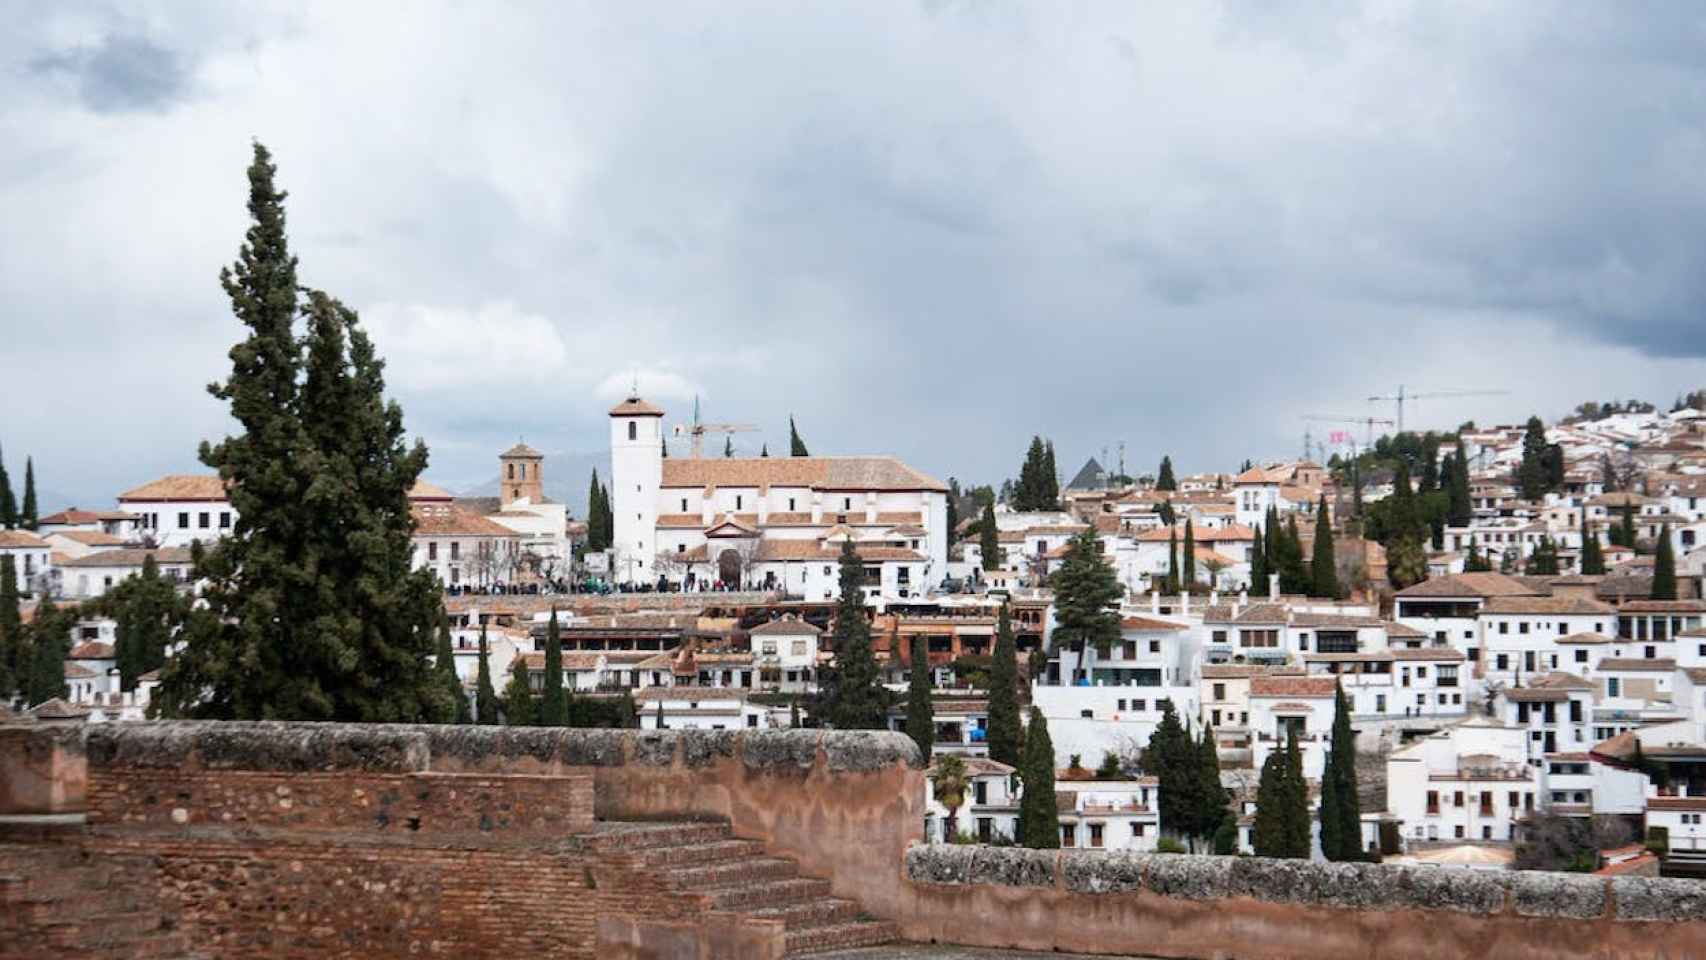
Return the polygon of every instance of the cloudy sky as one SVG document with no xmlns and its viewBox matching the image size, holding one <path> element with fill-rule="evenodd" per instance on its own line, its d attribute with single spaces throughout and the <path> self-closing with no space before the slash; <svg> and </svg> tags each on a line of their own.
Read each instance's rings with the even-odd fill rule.
<svg viewBox="0 0 1706 960">
<path fill-rule="evenodd" d="M 1581 399 L 1636 395 L 1663 402 L 1706 379 L 1706 8 L 1696 3 L 1450 2 L 957 3 L 953 2 L 573 4 L 173 3 L 11 3 L 0 38 L 0 444 L 15 478 L 33 453 L 43 488 L 88 503 L 165 472 L 197 469 L 195 443 L 228 429 L 223 409 L 204 393 L 239 333 L 215 278 L 239 245 L 250 138 L 275 151 L 303 279 L 360 309 L 390 363 L 390 387 L 434 452 L 429 477 L 459 488 L 494 475 L 493 455 L 519 437 L 554 454 L 604 449 L 604 412 L 636 376 L 647 396 L 684 416 L 698 393 L 709 419 L 756 423 L 739 448 L 784 448 L 790 411 L 815 452 L 895 453 L 938 475 L 990 481 L 1013 473 L 1033 432 L 1055 438 L 1063 471 L 1123 441 L 1134 472 L 1169 452 L 1184 471 L 1297 452 L 1308 415 L 1390 413 L 1364 398 L 1396 389 L 1503 388 L 1507 395 L 1414 404 L 1412 426 L 1562 413 Z"/>
</svg>

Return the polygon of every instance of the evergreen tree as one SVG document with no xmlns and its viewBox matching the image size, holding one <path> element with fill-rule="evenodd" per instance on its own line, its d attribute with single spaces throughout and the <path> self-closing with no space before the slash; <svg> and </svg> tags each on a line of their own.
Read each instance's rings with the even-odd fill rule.
<svg viewBox="0 0 1706 960">
<path fill-rule="evenodd" d="M 438 624 L 438 647 L 434 665 L 437 678 L 444 688 L 446 696 L 451 704 L 451 711 L 445 718 L 445 722 L 468 724 L 472 719 L 468 700 L 456 668 L 453 645 L 447 618 L 441 612 Z"/>
<path fill-rule="evenodd" d="M 1262 529 L 1258 527 L 1254 532 L 1254 537 L 1251 553 L 1251 583 L 1250 592 L 1252 596 L 1264 597 L 1268 595 L 1268 577 L 1267 552 Z"/>
<path fill-rule="evenodd" d="M 1336 861 L 1359 860 L 1366 858 L 1361 839 L 1360 801 L 1357 791 L 1355 734 L 1350 725 L 1350 706 L 1342 687 L 1337 687 L 1335 698 L 1335 714 L 1331 737 L 1331 743 L 1321 783 L 1320 825 L 1321 845 L 1327 859 Z"/>
<path fill-rule="evenodd" d="M 1059 478 L 1055 460 L 1055 454 L 1052 441 L 1045 441 L 1043 465 L 1039 490 L 1043 510 L 1060 510 L 1059 493 Z"/>
<path fill-rule="evenodd" d="M 949 492 L 946 498 L 946 533 L 947 543 L 951 546 L 958 536 L 958 525 L 959 521 L 958 506 L 961 494 L 957 479 L 950 477 L 949 482 Z"/>
<path fill-rule="evenodd" d="M 30 629 L 31 662 L 25 700 L 32 707 L 48 700 L 66 696 L 67 691 L 64 679 L 64 665 L 70 651 L 71 618 L 57 608 L 50 596 L 44 596 L 36 608 Z"/>
<path fill-rule="evenodd" d="M 1046 505 L 1046 448 L 1040 436 L 1033 436 L 1025 458 L 1022 464 L 1012 506 L 1016 511 L 1024 512 L 1048 509 Z"/>
<path fill-rule="evenodd" d="M 518 653 L 512 661 L 512 672 L 510 681 L 506 685 L 502 710 L 505 724 L 511 726 L 532 726 L 538 723 L 537 703 L 531 685 L 530 673 L 524 656 Z"/>
<path fill-rule="evenodd" d="M 1171 504 L 1166 500 L 1160 500 L 1155 506 L 1154 510 L 1163 525 L 1170 528 L 1176 525 L 1177 519 L 1175 512 Z"/>
<path fill-rule="evenodd" d="M 486 627 L 482 622 L 480 634 L 475 709 L 476 714 L 475 722 L 485 725 L 498 724 L 498 700 L 493 685 L 489 661 L 489 648 Z"/>
<path fill-rule="evenodd" d="M 1303 560 L 1300 537 L 1298 532 L 1295 513 L 1288 517 L 1279 546 L 1279 571 L 1281 575 L 1281 594 L 1307 594 L 1311 586 L 1309 574 Z"/>
<path fill-rule="evenodd" d="M 1325 497 L 1322 495 L 1318 504 L 1311 561 L 1312 588 L 1310 592 L 1313 596 L 1325 598 L 1337 598 L 1340 589 L 1336 574 L 1336 562 L 1332 529 Z"/>
<path fill-rule="evenodd" d="M 1550 453 L 1543 422 L 1536 416 L 1527 421 L 1522 447 L 1522 458 L 1517 471 L 1516 479 L 1522 498 L 1534 501 L 1541 500 L 1551 487 Z"/>
<path fill-rule="evenodd" d="M 1053 632 L 1054 644 L 1081 652 L 1092 645 L 1105 657 L 1112 643 L 1120 639 L 1120 619 L 1118 607 L 1123 591 L 1112 567 L 1103 560 L 1094 531 L 1088 530 L 1070 540 L 1061 568 L 1049 579 L 1054 595 L 1056 625 Z"/>
<path fill-rule="evenodd" d="M 1651 599 L 1656 600 L 1677 600 L 1677 580 L 1674 551 L 1669 530 L 1661 526 L 1657 542 L 1654 560 Z"/>
<path fill-rule="evenodd" d="M 732 443 L 732 435 L 725 436 L 725 448 L 723 454 L 725 458 L 732 458 L 734 454 Z"/>
<path fill-rule="evenodd" d="M 1423 456 L 1417 490 L 1418 494 L 1424 495 L 1434 491 L 1440 487 L 1440 464 L 1437 438 L 1430 432 L 1424 441 L 1423 448 Z"/>
<path fill-rule="evenodd" d="M 1187 590 L 1193 589 L 1197 585 L 1195 551 L 1195 541 L 1192 520 L 1186 519 L 1182 549 L 1181 563 L 1183 580 L 1182 589 Z"/>
<path fill-rule="evenodd" d="M 660 459 L 669 459 L 669 453 L 667 441 L 667 438 L 660 438 Z"/>
<path fill-rule="evenodd" d="M 793 416 L 790 414 L 790 457 L 806 457 L 810 455 L 797 430 Z"/>
<path fill-rule="evenodd" d="M 238 519 L 235 528 L 211 547 L 195 546 L 193 557 L 203 605 L 181 633 L 185 646 L 164 668 L 153 710 L 171 716 L 384 722 L 429 720 L 444 713 L 443 689 L 430 671 L 440 587 L 430 569 L 411 571 L 413 522 L 407 495 L 428 462 L 425 445 L 406 446 L 402 411 L 384 396 L 383 365 L 355 313 L 322 292 L 306 291 L 303 337 L 295 333 L 299 288 L 285 233 L 284 194 L 273 187 L 274 168 L 265 149 L 256 143 L 249 172 L 251 225 L 234 266 L 222 272 L 221 281 L 248 336 L 231 350 L 231 377 L 209 390 L 228 404 L 241 432 L 199 450 L 203 463 L 218 470 Z"/>
<path fill-rule="evenodd" d="M 1158 469 L 1157 480 L 1155 486 L 1157 490 L 1173 491 L 1177 490 L 1177 484 L 1170 456 L 1164 455 Z"/>
<path fill-rule="evenodd" d="M 19 526 L 24 529 L 35 531 L 38 524 L 38 507 L 33 468 L 33 458 L 27 458 L 24 484 L 22 505 L 19 512 Z"/>
<path fill-rule="evenodd" d="M 1024 757 L 1021 769 L 1023 788 L 1019 817 L 1019 844 L 1030 849 L 1059 849 L 1060 835 L 1055 788 L 1055 757 L 1046 719 L 1038 708 L 1032 707 L 1024 745 Z"/>
<path fill-rule="evenodd" d="M 1510 550 L 1506 550 L 1502 552 L 1500 560 L 1500 572 L 1508 574 L 1516 573 L 1516 568 L 1515 551 Z"/>
<path fill-rule="evenodd" d="M 1541 576 L 1555 576 L 1560 572 L 1559 561 L 1555 544 L 1548 535 L 1543 535 L 1529 556 L 1526 567 L 1526 574 Z"/>
<path fill-rule="evenodd" d="M 1177 529 L 1172 527 L 1169 531 L 1168 550 L 1168 562 L 1164 585 L 1164 592 L 1170 594 L 1178 592 L 1180 588 L 1180 574 L 1178 560 Z"/>
<path fill-rule="evenodd" d="M 569 713 L 562 666 L 562 650 L 557 612 L 553 606 L 547 625 L 544 647 L 545 661 L 543 672 L 544 687 L 539 706 L 538 724 L 542 726 L 567 726 L 569 722 Z"/>
<path fill-rule="evenodd" d="M 862 565 L 850 541 L 843 540 L 840 557 L 839 596 L 835 613 L 833 666 L 821 671 L 818 698 L 813 715 L 836 729 L 886 730 L 887 692 L 882 686 L 872 647 L 870 625 L 865 612 Z"/>
<path fill-rule="evenodd" d="M 1472 543 L 1464 565 L 1464 572 L 1489 572 L 1493 569 L 1491 564 L 1480 550 L 1478 544 Z"/>
<path fill-rule="evenodd" d="M 1287 808 L 1288 814 L 1285 820 L 1287 844 L 1297 858 L 1310 859 L 1313 842 L 1312 819 L 1309 812 L 1308 784 L 1304 775 L 1301 754 L 1295 730 L 1288 737 L 1286 748 L 1286 761 L 1289 772 L 1287 782 L 1289 790 Z"/>
<path fill-rule="evenodd" d="M 924 762 L 928 765 L 932 756 L 935 736 L 935 725 L 931 695 L 932 688 L 928 658 L 928 643 L 925 635 L 917 634 L 913 640 L 911 655 L 911 671 L 908 692 L 908 702 L 905 720 L 905 731 L 917 745 Z"/>
<path fill-rule="evenodd" d="M 1184 729 L 1170 700 L 1162 700 L 1163 716 L 1152 733 L 1143 759 L 1150 773 L 1158 778 L 1158 816 L 1160 828 L 1163 832 L 1189 837 L 1196 833 L 1196 823 L 1193 813 L 1199 799 L 1197 785 L 1200 778 L 1200 767 L 1189 735 Z"/>
<path fill-rule="evenodd" d="M 1220 853 L 1218 835 L 1229 821 L 1234 826 L 1233 843 L 1236 838 L 1236 822 L 1229 809 L 1230 797 L 1221 780 L 1218 747 L 1212 726 L 1205 723 L 1197 745 L 1198 781 L 1196 786 L 1198 794 L 1196 811 L 1194 816 L 1196 836 L 1214 843 L 1216 853 Z"/>
<path fill-rule="evenodd" d="M 1018 698 L 1017 654 L 1008 604 L 1003 603 L 1000 609 L 991 669 L 986 738 L 989 758 L 1016 768 L 1020 762 L 1021 719 Z"/>
<path fill-rule="evenodd" d="M 1620 545 L 1632 549 L 1636 549 L 1637 539 L 1637 532 L 1635 522 L 1635 509 L 1632 502 L 1627 502 L 1622 506 L 1621 515 Z"/>
<path fill-rule="evenodd" d="M 18 515 L 18 507 L 4 462 L 3 453 L 0 453 L 0 529 L 11 529 L 17 527 Z"/>
<path fill-rule="evenodd" d="M 768 458 L 767 442 L 764 442 L 761 446 L 760 458 Z M 953 528 L 950 524 L 950 530 Z"/>
<path fill-rule="evenodd" d="M 1456 442 L 1456 448 L 1452 457 L 1447 489 L 1448 495 L 1448 521 L 1450 525 L 1458 527 L 1468 526 L 1472 519 L 1472 506 L 1467 459 L 1463 438 L 1459 436 Z"/>
<path fill-rule="evenodd" d="M 9 702 L 14 692 L 24 690 L 27 686 L 29 643 L 21 622 L 15 560 L 10 553 L 0 554 L 0 705 Z"/>
<path fill-rule="evenodd" d="M 125 579 L 103 596 L 96 607 L 103 613 L 113 618 L 116 624 L 115 656 L 121 679 L 121 690 L 134 691 L 141 676 L 164 666 L 168 646 L 189 615 L 190 607 L 173 582 L 160 575 L 154 554 L 147 553 L 140 574 Z"/>
<path fill-rule="evenodd" d="M 1592 575 L 1602 575 L 1606 572 L 1603 550 L 1598 534 L 1593 525 L 1586 517 L 1584 509 L 1582 522 L 1583 532 L 1583 544 L 1580 561 L 1581 573 Z"/>
<path fill-rule="evenodd" d="M 791 729 L 799 729 L 801 726 L 801 720 L 798 699 L 796 698 L 790 701 L 790 720 L 789 725 Z"/>
<path fill-rule="evenodd" d="M 1395 587 L 1402 589 L 1428 579 L 1427 557 L 1421 538 L 1413 536 L 1394 540 L 1387 546 L 1388 577 Z"/>
<path fill-rule="evenodd" d="M 1310 828 L 1307 805 L 1307 785 L 1301 774 L 1301 760 L 1297 750 L 1295 733 L 1290 733 L 1285 747 L 1272 750 L 1263 764 L 1258 786 L 1256 815 L 1252 833 L 1252 842 L 1257 856 L 1307 859 L 1310 855 Z"/>
<path fill-rule="evenodd" d="M 985 501 L 980 522 L 979 539 L 982 570 L 995 570 L 999 568 L 1001 560 L 997 523 L 994 514 L 992 501 Z"/>
</svg>

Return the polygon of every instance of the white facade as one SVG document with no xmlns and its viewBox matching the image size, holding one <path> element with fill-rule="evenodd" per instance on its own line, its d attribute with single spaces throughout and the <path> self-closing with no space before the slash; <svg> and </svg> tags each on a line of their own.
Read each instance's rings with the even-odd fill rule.
<svg viewBox="0 0 1706 960">
<path fill-rule="evenodd" d="M 1400 820 L 1403 836 L 1413 841 L 1489 840 L 1506 841 L 1513 840 L 1516 822 L 1539 807 L 1538 769 L 1528 764 L 1525 731 L 1500 724 L 1470 721 L 1461 723 L 1391 754 L 1387 762 L 1388 811 Z"/>
<path fill-rule="evenodd" d="M 764 707 L 747 702 L 745 694 L 736 688 L 675 687 L 640 691 L 635 696 L 641 729 L 660 729 L 660 706 L 662 729 L 732 730 L 765 728 L 772 725 L 769 711 Z"/>
<path fill-rule="evenodd" d="M 0 530 L 0 556 L 10 557 L 13 563 L 17 591 L 23 595 L 33 595 L 51 583 L 53 574 L 51 546 L 47 541 L 31 532 L 23 530 Z"/>
<path fill-rule="evenodd" d="M 641 583 L 656 580 L 655 559 L 658 551 L 657 521 L 662 480 L 663 412 L 634 396 L 610 411 L 610 440 L 612 463 L 610 498 L 613 521 L 612 546 L 615 557 L 614 580 L 624 583 Z"/>
<path fill-rule="evenodd" d="M 124 580 L 142 572 L 145 557 L 152 553 L 161 576 L 173 582 L 189 584 L 193 578 L 191 551 L 186 548 L 170 548 L 153 551 L 134 549 L 105 550 L 68 560 L 58 569 L 58 587 L 64 596 L 73 599 L 93 599 L 101 596 Z"/>
</svg>

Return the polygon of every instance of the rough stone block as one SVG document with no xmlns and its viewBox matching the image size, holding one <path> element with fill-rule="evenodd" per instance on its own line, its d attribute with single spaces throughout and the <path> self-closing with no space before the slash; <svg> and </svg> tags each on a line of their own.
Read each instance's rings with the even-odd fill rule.
<svg viewBox="0 0 1706 960">
<path fill-rule="evenodd" d="M 1615 906 L 1615 917 L 1621 920 L 1662 921 L 1706 921 L 1706 883 L 1694 880 L 1675 878 L 1655 878 L 1626 876 L 1611 879 L 1611 891 Z"/>
<path fill-rule="evenodd" d="M 563 731 L 557 743 L 556 761 L 567 766 L 615 767 L 625 765 L 628 738 L 634 735 L 635 731 L 614 729 L 574 729 Z"/>
<path fill-rule="evenodd" d="M 131 767 L 157 769 L 198 768 L 262 771 L 304 771 L 350 769 L 374 772 L 414 772 L 425 768 L 430 750 L 416 727 L 319 723 L 181 721 L 177 722 L 100 725 L 89 729 L 88 751 L 91 764 L 97 767 Z"/>
<path fill-rule="evenodd" d="M 803 773 L 815 764 L 819 733 L 812 730 L 785 730 L 763 731 L 744 732 L 740 737 L 742 759 L 747 768 L 775 771 L 793 769 Z"/>
<path fill-rule="evenodd" d="M 1013 847 L 993 847 L 978 845 L 968 845 L 963 847 L 972 851 L 968 868 L 967 883 L 1012 886 L 1051 887 L 1056 883 L 1057 852 Z"/>
<path fill-rule="evenodd" d="M 685 730 L 680 733 L 683 757 L 687 766 L 696 768 L 709 765 L 723 758 L 733 758 L 736 754 L 736 747 L 740 733 L 732 731 Z"/>
<path fill-rule="evenodd" d="M 639 731 L 628 737 L 629 751 L 629 761 L 634 764 L 648 766 L 671 766 L 675 760 L 678 744 L 685 733 L 670 731 Z"/>
<path fill-rule="evenodd" d="M 1511 875 L 1512 902 L 1517 913 L 1522 916 L 1597 919 L 1605 913 L 1605 878 L 1582 875 L 1537 871 L 1517 871 Z"/>
<path fill-rule="evenodd" d="M 822 741 L 829 770 L 836 772 L 866 772 L 880 770 L 896 764 L 903 764 L 920 770 L 924 766 L 916 743 L 904 734 L 886 731 L 830 731 L 823 734 Z"/>
<path fill-rule="evenodd" d="M 1070 892 L 1097 894 L 1134 891 L 1142 888 L 1145 870 L 1155 858 L 1144 854 L 1129 852 L 1091 852 L 1081 851 L 1065 854 L 1061 859 L 1061 871 L 1067 888 Z"/>
<path fill-rule="evenodd" d="M 1420 866 L 1394 866 L 1386 868 L 1399 874 L 1392 906 L 1428 910 L 1445 910 L 1486 915 L 1500 913 L 1504 909 L 1511 883 L 1509 873 Z"/>
<path fill-rule="evenodd" d="M 967 884 L 971 872 L 972 848 L 968 846 L 952 845 L 914 845 L 907 850 L 905 866 L 907 878 L 916 883 L 947 884 Z"/>
<path fill-rule="evenodd" d="M 1162 896 L 1198 900 L 1216 899 L 1228 896 L 1232 887 L 1231 874 L 1234 857 L 1167 854 L 1150 857 L 1144 885 L 1151 891 Z"/>
</svg>

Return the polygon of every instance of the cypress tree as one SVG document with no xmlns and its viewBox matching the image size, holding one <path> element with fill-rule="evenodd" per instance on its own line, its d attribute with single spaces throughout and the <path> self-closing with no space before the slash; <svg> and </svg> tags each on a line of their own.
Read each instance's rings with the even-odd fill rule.
<svg viewBox="0 0 1706 960">
<path fill-rule="evenodd" d="M 1580 563 L 1582 574 L 1603 575 L 1605 571 L 1605 563 L 1602 545 L 1600 544 L 1599 537 L 1592 524 L 1586 517 L 1584 509 L 1583 514 L 1583 544 Z"/>
<path fill-rule="evenodd" d="M 660 459 L 669 459 L 669 453 L 667 441 L 667 438 L 660 438 Z"/>
<path fill-rule="evenodd" d="M 1448 521 L 1453 526 L 1461 527 L 1468 526 L 1472 520 L 1472 507 L 1466 450 L 1460 434 L 1456 442 L 1456 448 L 1451 460 L 1451 468 L 1448 484 L 1449 505 L 1448 510 Z"/>
<path fill-rule="evenodd" d="M 1621 517 L 1620 545 L 1632 549 L 1636 548 L 1637 536 L 1634 518 L 1635 512 L 1633 502 L 1627 502 L 1622 506 Z"/>
<path fill-rule="evenodd" d="M 493 685 L 489 661 L 489 650 L 486 627 L 482 622 L 480 634 L 475 709 L 475 722 L 484 725 L 491 725 L 498 723 L 498 700 Z"/>
<path fill-rule="evenodd" d="M 725 436 L 725 441 L 724 458 L 732 458 L 734 454 L 732 443 L 732 435 L 728 436 Z"/>
<path fill-rule="evenodd" d="M 21 621 L 15 561 L 12 554 L 0 554 L 0 703 L 8 702 L 15 691 L 23 690 L 27 687 L 28 659 L 28 642 Z"/>
<path fill-rule="evenodd" d="M 1340 589 L 1336 574 L 1336 562 L 1332 528 L 1324 495 L 1321 496 L 1317 510 L 1311 566 L 1313 596 L 1325 598 L 1337 598 Z"/>
<path fill-rule="evenodd" d="M 797 697 L 790 701 L 790 721 L 789 725 L 791 729 L 797 729 L 801 727 L 801 719 Z"/>
<path fill-rule="evenodd" d="M 1200 838 L 1213 841 L 1216 853 L 1220 853 L 1218 836 L 1229 820 L 1234 823 L 1233 844 L 1236 840 L 1235 820 L 1229 809 L 1230 795 L 1221 781 L 1218 747 L 1212 726 L 1204 722 L 1201 736 L 1196 745 L 1198 769 L 1197 778 L 1197 806 L 1194 818 L 1196 835 Z"/>
<path fill-rule="evenodd" d="M 1424 443 L 1424 452 L 1417 490 L 1418 494 L 1425 494 L 1433 491 L 1440 486 L 1440 470 L 1438 448 L 1438 443 L 1430 433 Z"/>
<path fill-rule="evenodd" d="M 411 722 L 442 716 L 447 705 L 430 669 L 440 588 L 430 570 L 412 570 L 412 519 L 407 494 L 428 462 L 424 444 L 406 445 L 402 411 L 384 396 L 383 365 L 355 313 L 322 292 L 306 291 L 305 336 L 295 333 L 299 288 L 285 233 L 284 193 L 274 188 L 274 167 L 265 148 L 256 143 L 249 172 L 251 226 L 234 265 L 220 279 L 248 336 L 231 350 L 232 374 L 209 391 L 226 402 L 241 431 L 200 449 L 202 463 L 219 471 L 238 521 L 229 535 L 193 554 L 202 607 L 181 632 L 185 647 L 163 670 L 154 710 L 165 715 L 222 718 Z"/>
<path fill-rule="evenodd" d="M 982 516 L 979 523 L 979 539 L 982 570 L 995 570 L 999 568 L 1001 559 L 997 524 L 992 501 L 984 504 Z"/>
<path fill-rule="evenodd" d="M 768 458 L 767 442 L 764 442 L 761 446 L 760 458 Z M 951 524 L 950 529 L 951 531 Z"/>
<path fill-rule="evenodd" d="M 1266 597 L 1268 593 L 1268 579 L 1267 552 L 1262 529 L 1258 527 L 1255 531 L 1250 557 L 1251 567 L 1251 583 L 1250 592 L 1252 596 Z"/>
<path fill-rule="evenodd" d="M 1258 787 L 1256 815 L 1252 835 L 1256 856 L 1308 859 L 1310 853 L 1310 826 L 1307 807 L 1307 786 L 1301 774 L 1301 762 L 1294 733 L 1290 733 L 1285 747 L 1273 749 L 1264 762 Z"/>
<path fill-rule="evenodd" d="M 67 690 L 64 680 L 64 665 L 70 650 L 70 636 L 71 624 L 66 616 L 59 611 L 50 596 L 44 596 L 36 608 L 30 629 L 31 639 L 31 661 L 26 700 L 31 707 L 52 699 L 66 696 Z"/>
<path fill-rule="evenodd" d="M 0 453 L 0 529 L 11 529 L 16 527 L 18 518 L 18 508 L 9 477 L 5 467 L 3 453 Z"/>
<path fill-rule="evenodd" d="M 1124 593 L 1112 567 L 1103 561 L 1094 532 L 1086 530 L 1069 541 L 1066 556 L 1061 567 L 1049 580 L 1054 593 L 1055 613 L 1054 643 L 1080 652 L 1093 645 L 1103 656 L 1120 636 L 1120 621 L 1118 603 Z"/>
<path fill-rule="evenodd" d="M 1049 509 L 1046 505 L 1046 482 L 1044 474 L 1046 467 L 1046 449 L 1040 436 L 1033 437 L 1021 467 L 1013 504 L 1014 509 L 1022 512 Z"/>
<path fill-rule="evenodd" d="M 1179 591 L 1180 577 L 1178 562 L 1178 545 L 1176 528 L 1171 528 L 1169 532 L 1168 549 L 1168 564 L 1164 587 L 1164 592 L 1171 594 Z"/>
<path fill-rule="evenodd" d="M 1364 860 L 1365 854 L 1361 840 L 1360 801 L 1357 791 L 1355 734 L 1350 725 L 1350 705 L 1341 686 L 1336 689 L 1335 713 L 1330 746 L 1321 785 L 1320 831 L 1323 853 L 1330 861 Z"/>
<path fill-rule="evenodd" d="M 1537 417 L 1532 417 L 1527 421 L 1522 447 L 1522 458 L 1515 476 L 1523 499 L 1539 501 L 1550 488 L 1550 453 L 1543 422 Z"/>
<path fill-rule="evenodd" d="M 27 458 L 22 505 L 19 512 L 19 526 L 28 530 L 36 530 L 38 523 L 38 507 L 33 468 L 33 458 Z"/>
<path fill-rule="evenodd" d="M 518 652 L 512 662 L 512 675 L 505 689 L 503 708 L 504 724 L 511 726 L 532 726 L 538 723 L 537 703 L 531 686 L 530 673 L 523 655 Z"/>
<path fill-rule="evenodd" d="M 1465 561 L 1464 572 L 1489 572 L 1493 569 L 1490 562 L 1481 552 L 1478 545 L 1472 542 L 1469 553 Z"/>
<path fill-rule="evenodd" d="M 1158 469 L 1156 485 L 1156 490 L 1174 491 L 1178 488 L 1172 463 L 1169 455 L 1164 455 Z"/>
<path fill-rule="evenodd" d="M 820 672 L 819 700 L 813 714 L 836 729 L 887 729 L 887 691 L 882 687 L 872 648 L 870 625 L 865 612 L 862 565 L 850 540 L 844 540 L 841 548 L 839 578 L 840 596 L 837 603 L 833 635 L 835 648 L 833 666 Z"/>
<path fill-rule="evenodd" d="M 1042 491 L 1046 510 L 1060 510 L 1059 485 L 1059 477 L 1055 459 L 1055 451 L 1051 440 L 1045 442 L 1045 452 Z"/>
<path fill-rule="evenodd" d="M 1292 851 L 1291 856 L 1302 859 L 1310 859 L 1312 844 L 1312 823 L 1309 813 L 1307 781 L 1304 776 L 1301 755 L 1296 735 L 1294 731 L 1289 734 L 1285 752 L 1288 774 L 1286 782 L 1288 789 L 1285 823 L 1285 833 L 1288 849 Z"/>
<path fill-rule="evenodd" d="M 1549 535 L 1543 535 L 1528 559 L 1526 566 L 1526 573 L 1533 575 L 1556 575 L 1560 572 L 1556 547 Z"/>
<path fill-rule="evenodd" d="M 797 430 L 793 416 L 790 414 L 790 457 L 806 457 L 810 455 Z"/>
<path fill-rule="evenodd" d="M 1677 583 L 1674 550 L 1669 530 L 1661 526 L 1658 538 L 1654 561 L 1651 598 L 1655 600 L 1677 600 Z"/>
<path fill-rule="evenodd" d="M 905 723 L 905 732 L 918 746 L 921 757 L 927 766 L 933 753 L 935 735 L 927 638 L 921 633 L 913 638 L 911 657 L 911 671 L 908 689 L 908 702 Z"/>
<path fill-rule="evenodd" d="M 189 603 L 172 582 L 160 575 L 154 554 L 145 554 L 141 573 L 122 581 L 101 598 L 96 608 L 114 619 L 116 626 L 115 656 L 121 679 L 121 690 L 134 691 L 141 676 L 165 665 L 167 647 L 190 613 Z"/>
<path fill-rule="evenodd" d="M 1022 771 L 1023 790 L 1019 816 L 1019 844 L 1032 849 L 1059 849 L 1060 833 L 1055 791 L 1055 759 L 1046 719 L 1038 708 L 1032 707 L 1025 741 Z"/>
<path fill-rule="evenodd" d="M 1363 517 L 1363 492 L 1360 474 L 1360 456 L 1351 461 L 1352 510 L 1353 516 L 1360 522 Z"/>
<path fill-rule="evenodd" d="M 1152 733 L 1145 756 L 1145 763 L 1159 781 L 1157 810 L 1160 829 L 1182 836 L 1194 836 L 1196 829 L 1193 813 L 1198 800 L 1196 784 L 1200 770 L 1189 735 L 1183 728 L 1170 700 L 1162 700 L 1163 716 Z"/>
<path fill-rule="evenodd" d="M 1186 520 L 1182 549 L 1182 557 L 1181 561 L 1183 581 L 1181 589 L 1190 590 L 1196 586 L 1197 581 L 1196 574 L 1195 544 L 1192 520 Z"/>
<path fill-rule="evenodd" d="M 587 524 L 587 549 L 596 552 L 604 549 L 609 545 L 604 542 L 602 526 L 603 513 L 602 492 L 596 468 L 592 472 L 589 489 Z"/>
<path fill-rule="evenodd" d="M 1018 681 L 1016 644 L 1012 629 L 1009 606 L 1004 602 L 1000 609 L 990 677 L 987 730 L 987 746 L 990 759 L 1018 768 L 1020 761 L 1021 722 L 1017 687 Z"/>
<path fill-rule="evenodd" d="M 451 710 L 444 720 L 460 724 L 468 724 L 472 720 L 468 700 L 456 668 L 453 646 L 447 619 L 441 613 L 438 626 L 438 650 L 435 661 L 435 672 L 451 705 Z"/>
<path fill-rule="evenodd" d="M 542 726 L 569 726 L 567 695 L 565 688 L 562 661 L 562 650 L 557 612 L 553 606 L 547 625 L 544 648 L 545 662 L 543 670 L 544 688 L 540 703 L 538 724 Z"/>
<path fill-rule="evenodd" d="M 1281 594 L 1308 594 L 1311 585 L 1309 577 L 1302 558 L 1301 543 L 1296 521 L 1296 516 L 1293 514 L 1288 517 L 1284 532 L 1279 543 L 1279 571 L 1281 575 Z"/>
<path fill-rule="evenodd" d="M 949 492 L 946 498 L 945 510 L 946 514 L 946 522 L 945 526 L 947 542 L 950 546 L 954 543 L 958 535 L 959 518 L 958 513 L 958 504 L 961 497 L 959 485 L 955 478 L 949 477 Z"/>
</svg>

